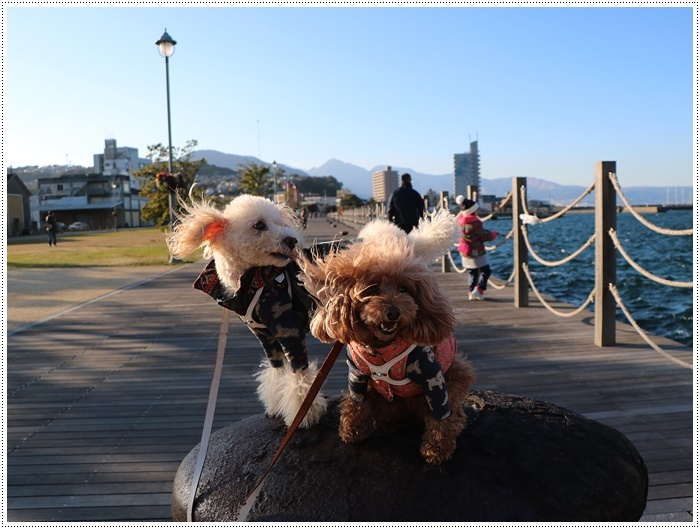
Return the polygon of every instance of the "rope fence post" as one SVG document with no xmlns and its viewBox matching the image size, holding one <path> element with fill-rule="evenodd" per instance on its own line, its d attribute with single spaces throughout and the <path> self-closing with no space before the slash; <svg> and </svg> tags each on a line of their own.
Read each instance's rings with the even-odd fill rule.
<svg viewBox="0 0 700 529">
<path fill-rule="evenodd" d="M 449 211 L 449 191 L 441 191 L 439 204 L 437 205 L 436 209 L 443 208 Z M 450 262 L 448 255 L 442 255 L 441 261 L 442 273 L 448 273 L 453 271 Z"/>
<path fill-rule="evenodd" d="M 522 221 L 519 216 L 522 212 L 522 199 L 521 195 L 523 195 L 527 204 L 527 177 L 513 177 L 512 208 L 513 230 L 513 260 L 515 277 L 514 278 L 514 305 L 519 308 L 529 306 L 528 289 L 528 281 L 522 264 L 528 264 L 528 252 L 525 239 L 521 229 Z"/>
<path fill-rule="evenodd" d="M 466 198 L 473 200 L 474 202 L 478 202 L 479 196 L 479 187 L 474 185 L 468 185 L 466 191 Z"/>
<path fill-rule="evenodd" d="M 616 342 L 616 300 L 608 285 L 616 286 L 616 251 L 614 242 L 609 235 L 609 229 L 616 230 L 617 211 L 616 200 L 616 191 L 613 183 L 609 177 L 610 173 L 616 174 L 616 161 L 602 161 L 596 162 L 595 169 L 595 309 L 594 342 L 597 347 L 614 346 Z"/>
</svg>

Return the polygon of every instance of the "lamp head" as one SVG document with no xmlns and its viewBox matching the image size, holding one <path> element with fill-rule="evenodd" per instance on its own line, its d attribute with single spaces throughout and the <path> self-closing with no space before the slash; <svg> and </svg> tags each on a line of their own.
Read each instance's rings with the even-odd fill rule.
<svg viewBox="0 0 700 529">
<path fill-rule="evenodd" d="M 168 58 L 174 54 L 176 42 L 171 38 L 166 29 L 160 39 L 156 41 L 156 45 L 158 45 L 160 54 L 164 57 Z"/>
</svg>

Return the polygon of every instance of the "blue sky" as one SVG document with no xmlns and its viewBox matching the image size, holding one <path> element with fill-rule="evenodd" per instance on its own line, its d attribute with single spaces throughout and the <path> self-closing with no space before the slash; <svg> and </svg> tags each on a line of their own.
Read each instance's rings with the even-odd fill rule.
<svg viewBox="0 0 700 529">
<path fill-rule="evenodd" d="M 172 132 L 175 147 L 195 138 L 200 148 L 253 156 L 307 170 L 335 158 L 369 169 L 377 165 L 392 165 L 432 174 L 452 173 L 452 153 L 467 152 L 470 138 L 479 140 L 483 179 L 530 175 L 563 184 L 589 185 L 596 160 L 616 160 L 622 186 L 694 184 L 693 13 L 691 8 L 456 7 L 344 8 L 268 7 L 4 7 L 5 41 L 4 165 L 92 164 L 92 154 L 102 152 L 105 138 L 115 138 L 119 146 L 137 147 L 144 156 L 148 145 L 167 142 L 165 66 L 155 43 L 165 28 L 178 43 L 170 64 Z"/>
</svg>

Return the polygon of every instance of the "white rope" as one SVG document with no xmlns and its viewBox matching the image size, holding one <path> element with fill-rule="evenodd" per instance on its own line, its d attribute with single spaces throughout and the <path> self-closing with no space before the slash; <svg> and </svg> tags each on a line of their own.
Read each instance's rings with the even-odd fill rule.
<svg viewBox="0 0 700 529">
<path fill-rule="evenodd" d="M 513 271 L 508 279 L 504 284 L 500 285 L 496 284 L 490 279 L 488 280 L 488 284 L 495 289 L 499 290 L 507 287 L 513 280 L 515 276 L 515 271 Z M 458 273 L 464 273 L 468 270 L 466 267 L 462 268 L 458 267 L 455 262 L 452 256 L 451 252 L 448 252 L 448 257 L 451 264 L 454 270 Z"/>
<path fill-rule="evenodd" d="M 675 236 L 692 235 L 694 231 L 692 228 L 684 230 L 678 230 L 662 228 L 651 223 L 645 219 L 638 213 L 634 209 L 630 204 L 619 185 L 616 174 L 610 171 L 609 177 L 616 191 L 622 200 L 628 210 L 637 220 L 648 228 L 658 233 Z"/>
<path fill-rule="evenodd" d="M 659 277 L 649 272 L 644 269 L 631 259 L 622 246 L 614 229 L 610 227 L 609 234 L 616 248 L 622 255 L 625 259 L 635 270 L 649 279 L 661 284 L 673 287 L 686 288 L 693 288 L 693 282 L 683 282 L 670 280 Z"/>
<path fill-rule="evenodd" d="M 485 244 L 485 249 L 490 252 L 494 251 L 499 247 L 506 243 L 508 239 L 510 239 L 514 233 L 514 229 L 511 229 L 508 234 L 504 237 L 502 241 L 492 246 L 486 246 Z"/>
<path fill-rule="evenodd" d="M 504 284 L 500 285 L 495 284 L 491 279 L 488 280 L 488 284 L 492 287 L 497 290 L 500 290 L 506 288 L 513 280 L 515 276 L 515 270 L 513 270 L 510 276 L 506 281 Z"/>
<path fill-rule="evenodd" d="M 462 268 L 459 267 L 455 262 L 451 252 L 447 253 L 448 258 L 456 272 L 460 273 L 464 273 L 468 270 L 467 269 L 466 267 Z"/>
<path fill-rule="evenodd" d="M 515 276 L 515 270 L 513 270 L 510 276 L 503 285 L 499 285 L 495 283 L 490 279 L 488 280 L 488 284 L 495 289 L 499 290 L 504 288 L 510 284 L 513 280 Z M 451 264 L 454 270 L 458 273 L 464 273 L 468 270 L 466 267 L 462 268 L 458 267 L 455 262 L 451 252 L 448 252 L 448 257 Z"/>
<path fill-rule="evenodd" d="M 572 260 L 578 256 L 594 242 L 595 238 L 595 234 L 590 237 L 587 242 L 582 245 L 579 249 L 562 260 L 553 262 L 551 261 L 547 261 L 539 257 L 535 252 L 530 243 L 527 230 L 526 225 L 521 226 L 526 245 L 531 255 L 541 264 L 545 266 L 554 267 L 564 264 Z"/>
<path fill-rule="evenodd" d="M 625 306 L 617 289 L 611 282 L 608 286 L 610 291 L 613 295 L 619 308 L 621 309 L 632 326 L 647 343 L 656 351 L 669 360 L 673 362 L 689 369 L 693 369 L 692 365 L 674 357 L 661 349 L 659 346 L 649 339 L 645 331 L 639 327 L 637 323 L 633 318 Z"/>
<path fill-rule="evenodd" d="M 528 265 L 523 262 L 522 267 L 533 291 L 539 300 L 549 311 L 558 316 L 566 318 L 575 316 L 587 308 L 589 304 L 594 300 L 595 288 L 590 293 L 583 305 L 571 312 L 565 313 L 558 311 L 548 304 L 536 288 L 533 280 L 530 274 Z"/>
<path fill-rule="evenodd" d="M 540 219 L 542 223 L 549 222 L 558 218 L 562 216 L 567 212 L 574 207 L 586 197 L 595 187 L 595 181 L 576 199 L 567 206 L 561 210 L 554 214 L 546 218 Z M 521 204 L 524 212 L 529 215 L 527 208 L 527 204 L 525 200 L 525 186 L 521 186 Z"/>
</svg>

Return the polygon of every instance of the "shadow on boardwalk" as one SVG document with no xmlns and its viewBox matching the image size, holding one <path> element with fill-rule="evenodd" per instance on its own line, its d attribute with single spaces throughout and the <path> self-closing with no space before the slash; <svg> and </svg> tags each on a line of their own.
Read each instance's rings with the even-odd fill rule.
<svg viewBox="0 0 700 529">
<path fill-rule="evenodd" d="M 171 485 L 180 461 L 199 442 L 216 350 L 221 310 L 213 301 L 190 286 L 203 264 L 190 264 L 7 337 L 7 522 L 49 521 L 60 522 L 169 521 Z M 489 290 L 486 302 L 465 302 L 465 276 L 441 273 L 440 282 L 459 312 L 458 341 L 478 371 L 477 387 L 546 400 L 615 427 L 631 439 L 643 455 L 650 472 L 649 502 L 643 521 L 691 521 L 693 489 L 692 372 L 664 359 L 640 340 L 630 326 L 618 325 L 618 347 L 595 348 L 591 312 L 569 320 L 555 317 L 531 299 L 531 308 L 514 309 L 511 288 Z M 251 375 L 261 359 L 261 350 L 254 337 L 240 322 L 233 320 L 214 428 L 262 411 Z M 337 395 L 345 384 L 346 366 L 338 361 L 322 391 Z M 309 224 L 310 239 L 326 240 L 341 229 L 318 219 Z M 689 362 L 693 351 L 668 340 L 659 340 L 666 350 Z M 322 360 L 330 346 L 310 338 L 310 357 Z"/>
</svg>

